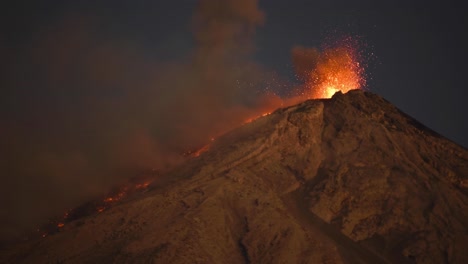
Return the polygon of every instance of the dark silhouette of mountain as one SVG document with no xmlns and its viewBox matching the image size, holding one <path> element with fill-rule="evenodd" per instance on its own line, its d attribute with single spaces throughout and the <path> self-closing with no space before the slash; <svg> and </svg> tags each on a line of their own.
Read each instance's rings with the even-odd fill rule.
<svg viewBox="0 0 468 264">
<path fill-rule="evenodd" d="M 54 235 L 4 248 L 0 258 L 1 263 L 468 263 L 468 151 L 434 132 L 402 112 L 381 97 L 368 92 L 357 90 L 345 94 L 337 93 L 332 99 L 310 100 L 294 106 L 281 109 L 238 128 L 215 140 L 205 153 L 191 159 L 165 176 L 167 180 L 154 184 L 145 192 L 140 193 L 105 211 L 78 219 L 67 224 Z"/>
</svg>

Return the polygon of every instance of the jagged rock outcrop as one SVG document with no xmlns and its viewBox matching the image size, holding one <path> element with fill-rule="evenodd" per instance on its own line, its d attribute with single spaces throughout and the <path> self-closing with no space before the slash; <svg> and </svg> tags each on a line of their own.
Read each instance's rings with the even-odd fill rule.
<svg viewBox="0 0 468 264">
<path fill-rule="evenodd" d="M 204 154 L 188 161 L 165 177 L 171 181 L 154 185 L 150 190 L 104 212 L 72 222 L 55 235 L 3 249 L 0 258 L 1 263 L 265 263 L 468 263 L 468 151 L 423 126 L 377 95 L 361 91 L 352 91 L 344 95 L 338 93 L 330 100 L 310 100 L 298 105 L 278 110 L 230 132 L 216 140 Z"/>
</svg>

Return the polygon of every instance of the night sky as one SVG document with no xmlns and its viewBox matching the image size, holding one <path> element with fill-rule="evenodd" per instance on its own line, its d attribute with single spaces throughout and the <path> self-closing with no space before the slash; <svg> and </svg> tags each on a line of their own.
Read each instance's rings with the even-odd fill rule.
<svg viewBox="0 0 468 264">
<path fill-rule="evenodd" d="M 459 3 L 447 1 L 432 4 L 425 1 L 396 1 L 382 6 L 371 1 L 284 1 L 262 0 L 257 5 L 241 1 L 234 6 L 247 9 L 240 19 L 247 25 L 241 37 L 223 32 L 237 29 L 229 27 L 231 11 L 215 12 L 218 19 L 228 21 L 227 27 L 207 28 L 202 24 L 223 1 L 211 1 L 212 9 L 197 9 L 198 1 L 45 1 L 15 1 L 14 5 L 1 7 L 0 37 L 1 103 L 0 157 L 5 164 L 2 203 L 16 205 L 3 217 L 11 224 L 16 217 L 26 216 L 30 197 L 36 199 L 37 215 L 49 214 L 64 204 L 45 210 L 56 197 L 72 197 L 65 204 L 76 202 L 110 185 L 118 174 L 126 174 L 153 164 L 157 167 L 175 161 L 169 150 L 183 151 L 181 145 L 193 147 L 202 143 L 215 131 L 220 132 L 239 123 L 233 116 L 243 118 L 266 102 L 258 103 L 262 93 L 274 93 L 281 96 L 288 95 L 297 84 L 291 61 L 291 50 L 294 46 L 319 47 L 328 39 L 345 35 L 353 36 L 361 42 L 363 54 L 367 57 L 367 89 L 382 96 L 410 115 L 437 132 L 463 146 L 468 147 L 468 111 L 466 82 L 467 72 L 467 18 Z M 198 25 L 195 13 L 202 17 Z M 18 201 L 20 195 L 29 198 Z"/>
<path fill-rule="evenodd" d="M 375 55 L 369 64 L 368 73 L 371 78 L 368 82 L 368 89 L 384 97 L 434 130 L 464 146 L 468 146 L 468 133 L 466 97 L 467 47 L 466 18 L 459 2 L 429 3 L 425 1 L 394 1 L 390 4 L 371 4 L 372 1 L 260 1 L 260 7 L 265 13 L 265 23 L 258 28 L 255 38 L 257 51 L 254 55 L 258 62 L 285 78 L 293 79 L 289 50 L 295 45 L 318 46 L 328 37 L 336 32 L 358 36 L 367 44 L 366 51 Z M 2 57 L 16 60 L 22 51 L 20 47 L 33 48 L 37 35 L 51 27 L 81 19 L 92 26 L 99 38 L 129 46 L 149 60 L 166 60 L 181 57 L 188 53 L 194 44 L 189 23 L 197 1 L 117 1 L 102 1 L 98 4 L 69 1 L 21 1 L 13 7 L 2 9 L 2 33 L 1 38 Z M 8 87 L 16 96 L 21 87 Z M 14 100 L 5 104 L 18 104 Z M 80 30 L 75 27 L 68 30 Z"/>
<path fill-rule="evenodd" d="M 461 6 L 449 1 L 435 4 L 422 1 L 393 1 L 384 6 L 367 3 L 351 1 L 286 1 L 265 1 L 261 3 L 267 15 L 267 21 L 264 28 L 259 30 L 258 45 L 260 49 L 259 58 L 266 64 L 278 71 L 287 72 L 290 58 L 285 51 L 295 44 L 317 46 L 330 32 L 339 31 L 360 36 L 367 45 L 366 52 L 376 56 L 370 60 L 367 72 L 370 76 L 367 89 L 382 96 L 404 111 L 439 133 L 464 146 L 468 147 L 468 107 L 466 103 L 468 92 L 465 78 L 468 68 L 467 59 L 468 35 L 466 27 L 468 20 Z M 309 2 L 318 3 L 312 6 Z"/>
</svg>

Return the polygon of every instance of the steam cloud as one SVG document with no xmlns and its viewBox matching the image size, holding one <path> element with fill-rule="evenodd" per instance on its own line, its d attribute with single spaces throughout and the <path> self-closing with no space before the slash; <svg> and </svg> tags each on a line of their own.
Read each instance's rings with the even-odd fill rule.
<svg viewBox="0 0 468 264">
<path fill-rule="evenodd" d="M 196 46 L 187 58 L 164 63 L 148 61 L 137 49 L 117 41 L 106 40 L 97 33 L 93 19 L 77 17 L 66 19 L 34 35 L 31 44 L 21 47 L 20 56 L 7 58 L 2 70 L 8 74 L 3 79 L 6 92 L 2 98 L 2 121 L 0 133 L 2 169 L 0 231 L 1 237 L 9 237 L 33 223 L 38 223 L 70 206 L 100 193 L 114 183 L 148 169 L 163 169 L 180 161 L 182 152 L 190 148 L 200 146 L 213 136 L 239 124 L 253 113 L 272 105 L 272 101 L 258 96 L 254 90 L 264 79 L 266 72 L 248 57 L 254 49 L 253 37 L 257 27 L 263 24 L 264 16 L 256 0 L 200 0 L 193 17 L 192 26 Z M 1 46 L 0 54 L 9 54 Z"/>
</svg>

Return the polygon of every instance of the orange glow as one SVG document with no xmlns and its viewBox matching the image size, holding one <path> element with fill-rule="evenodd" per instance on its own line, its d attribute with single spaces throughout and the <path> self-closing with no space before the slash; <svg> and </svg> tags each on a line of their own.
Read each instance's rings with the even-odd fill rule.
<svg viewBox="0 0 468 264">
<path fill-rule="evenodd" d="M 152 180 L 147 180 L 147 181 L 134 184 L 130 185 L 126 185 L 120 188 L 117 192 L 113 192 L 113 194 L 108 196 L 103 199 L 103 203 L 96 207 L 96 212 L 100 213 L 107 209 L 114 204 L 119 202 L 130 194 L 147 189 L 152 182 Z"/>
<path fill-rule="evenodd" d="M 208 144 L 204 146 L 198 150 L 191 154 L 193 155 L 190 156 L 194 157 L 196 157 L 200 156 L 200 155 L 208 150 L 209 150 L 210 144 Z"/>
<path fill-rule="evenodd" d="M 44 238 L 55 233 L 60 232 L 60 229 L 65 227 L 66 224 L 76 219 L 96 213 L 101 213 L 120 203 L 123 199 L 132 194 L 141 193 L 148 188 L 153 181 L 152 179 L 145 178 L 145 180 L 130 182 L 120 187 L 106 196 L 102 197 L 98 200 L 87 203 L 83 206 L 68 210 L 61 216 L 49 220 L 49 222 L 36 229 L 38 235 Z"/>
<path fill-rule="evenodd" d="M 184 153 L 185 156 L 194 157 L 198 157 L 203 153 L 209 150 L 211 145 L 211 143 L 206 145 L 205 145 L 201 148 L 195 151 L 188 151 Z M 248 119 L 243 122 L 243 124 L 247 124 L 261 117 L 267 116 L 268 115 L 272 113 L 270 112 L 266 112 L 262 114 Z M 215 141 L 215 137 L 211 137 L 209 141 L 213 142 Z"/>
<path fill-rule="evenodd" d="M 147 181 L 149 182 L 139 183 L 141 184 L 136 184 L 135 189 L 145 189 L 149 186 L 151 182 Z"/>
<path fill-rule="evenodd" d="M 103 201 L 105 203 L 113 203 L 118 201 L 127 196 L 127 192 L 128 188 L 127 187 L 123 187 L 117 194 L 104 198 Z M 135 190 L 138 189 L 146 188 L 149 184 L 149 182 L 146 186 L 143 184 L 136 184 L 134 187 Z"/>
<path fill-rule="evenodd" d="M 365 60 L 370 59 L 373 53 L 366 55 L 360 47 L 366 44 L 361 42 L 358 37 L 346 37 L 328 41 L 321 49 L 297 46 L 292 49 L 292 57 L 294 68 L 296 72 L 296 77 L 304 83 L 303 90 L 301 95 L 309 99 L 331 98 L 337 92 L 345 93 L 351 90 L 364 88 L 366 84 L 365 75 Z"/>
<path fill-rule="evenodd" d="M 109 202 L 107 203 L 112 202 L 114 201 L 114 198 L 112 197 L 107 197 L 109 198 L 105 198 L 104 201 L 105 202 Z"/>
<path fill-rule="evenodd" d="M 267 113 L 264 113 L 258 116 L 256 116 L 252 118 L 250 118 L 245 121 L 244 120 L 244 124 L 246 124 L 250 123 L 259 118 L 262 117 L 272 114 L 269 112 L 265 112 Z"/>
<path fill-rule="evenodd" d="M 344 93 L 354 89 L 361 89 L 365 84 L 364 73 L 363 68 L 357 58 L 356 50 L 351 47 L 337 47 L 339 48 L 327 49 L 321 54 L 316 66 L 312 71 L 310 75 L 310 81 L 308 85 L 312 92 L 312 98 L 316 99 L 321 98 L 331 98 L 336 92 L 340 91 Z"/>
</svg>

